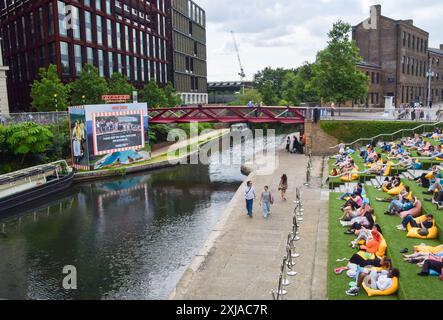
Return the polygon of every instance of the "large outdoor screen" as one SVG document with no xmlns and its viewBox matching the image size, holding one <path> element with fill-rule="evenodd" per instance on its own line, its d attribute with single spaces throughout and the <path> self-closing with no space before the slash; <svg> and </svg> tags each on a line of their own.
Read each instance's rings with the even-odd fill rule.
<svg viewBox="0 0 443 320">
<path fill-rule="evenodd" d="M 145 144 L 144 137 L 144 124 L 142 111 L 128 111 L 126 112 L 118 112 L 92 113 L 93 130 L 94 152 L 95 155 L 101 155 L 121 151 L 144 148 Z"/>
</svg>

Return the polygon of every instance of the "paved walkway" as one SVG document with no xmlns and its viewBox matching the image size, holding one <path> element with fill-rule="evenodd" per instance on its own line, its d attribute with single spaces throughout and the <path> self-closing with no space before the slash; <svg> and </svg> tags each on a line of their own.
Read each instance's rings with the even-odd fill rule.
<svg viewBox="0 0 443 320">
<path fill-rule="evenodd" d="M 237 192 L 221 220 L 216 226 L 203 248 L 183 276 L 170 298 L 184 300 L 209 300 L 213 299 L 228 300 L 272 300 L 271 290 L 277 286 L 282 259 L 286 252 L 287 237 L 292 227 L 292 216 L 296 191 L 296 187 L 302 186 L 305 181 L 307 161 L 307 157 L 291 155 L 280 150 L 279 155 L 280 166 L 273 174 L 262 176 L 252 173 L 249 178 L 253 181 L 258 194 L 264 185 L 269 185 L 276 198 L 269 221 L 263 218 L 257 201 L 256 200 L 254 219 L 249 219 L 246 214 L 243 192 L 244 184 Z M 314 158 L 313 187 L 308 189 L 302 188 L 305 213 L 300 232 L 301 240 L 296 243 L 297 251 L 302 256 L 296 260 L 296 270 L 300 274 L 289 280 L 293 283 L 288 287 L 287 299 L 295 300 L 326 299 L 327 231 L 327 215 L 328 205 L 327 196 L 320 189 L 320 175 L 322 164 L 322 158 Z M 280 176 L 284 173 L 288 174 L 289 179 L 288 202 L 282 202 L 277 191 Z"/>
</svg>

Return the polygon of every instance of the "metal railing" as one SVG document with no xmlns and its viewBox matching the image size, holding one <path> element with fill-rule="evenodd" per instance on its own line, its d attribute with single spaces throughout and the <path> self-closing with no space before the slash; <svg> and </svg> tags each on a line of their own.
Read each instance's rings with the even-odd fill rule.
<svg viewBox="0 0 443 320">
<path fill-rule="evenodd" d="M 68 112 L 41 112 L 39 113 L 18 113 L 0 114 L 0 125 L 6 126 L 26 122 L 33 122 L 37 124 L 44 125 L 48 125 L 61 124 L 68 120 Z"/>
<path fill-rule="evenodd" d="M 393 133 L 386 134 L 382 134 L 375 136 L 371 138 L 361 138 L 351 143 L 345 144 L 339 144 L 330 148 L 331 149 L 335 149 L 339 148 L 343 145 L 346 147 L 352 147 L 362 142 L 372 142 L 380 139 L 386 137 L 391 137 L 391 141 L 394 140 L 394 136 L 408 132 L 413 132 L 413 134 L 415 134 L 417 130 L 423 129 L 427 127 L 434 127 L 434 128 L 440 125 L 443 125 L 443 121 L 441 121 L 436 123 L 430 124 L 432 123 L 423 124 L 415 128 L 406 129 L 402 129 L 397 131 Z"/>
<path fill-rule="evenodd" d="M 277 289 L 272 289 L 271 293 L 274 300 L 284 300 L 284 296 L 288 294 L 288 290 L 284 287 L 288 287 L 291 283 L 288 278 L 298 275 L 298 273 L 295 269 L 296 264 L 295 259 L 301 256 L 296 251 L 295 242 L 301 240 L 299 236 L 300 233 L 299 228 L 299 222 L 304 220 L 301 217 L 303 214 L 304 209 L 302 207 L 302 203 L 300 190 L 298 187 L 296 190 L 296 197 L 293 220 L 292 230 L 288 235 L 286 247 L 286 254 L 283 258 L 282 265 L 281 263 L 280 273 L 277 286 Z"/>
</svg>

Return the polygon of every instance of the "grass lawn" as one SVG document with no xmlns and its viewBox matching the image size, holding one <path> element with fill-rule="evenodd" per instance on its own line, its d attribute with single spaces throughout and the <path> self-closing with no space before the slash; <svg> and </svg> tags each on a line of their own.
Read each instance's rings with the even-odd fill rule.
<svg viewBox="0 0 443 320">
<path fill-rule="evenodd" d="M 349 246 L 349 244 L 354 238 L 353 236 L 345 235 L 343 232 L 347 230 L 340 225 L 339 220 L 342 215 L 340 208 L 344 202 L 336 199 L 341 195 L 340 194 L 334 193 L 330 193 L 329 210 L 329 232 L 328 273 L 328 300 L 396 300 L 398 299 L 397 295 L 385 297 L 377 297 L 369 298 L 363 289 L 358 297 L 351 297 L 346 295 L 345 291 L 349 289 L 349 284 L 352 280 L 344 273 L 341 275 L 335 275 L 334 270 L 338 267 L 345 266 L 348 262 L 336 262 L 337 259 L 347 258 L 349 259 L 357 251 Z"/>
</svg>

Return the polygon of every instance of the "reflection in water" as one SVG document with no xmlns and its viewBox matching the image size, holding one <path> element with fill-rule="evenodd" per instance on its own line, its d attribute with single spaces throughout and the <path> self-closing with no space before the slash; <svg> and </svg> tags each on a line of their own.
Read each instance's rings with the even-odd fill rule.
<svg viewBox="0 0 443 320">
<path fill-rule="evenodd" d="M 64 194 L 18 212 L 11 212 L 11 217 L 0 222 L 5 234 L 0 233 L 0 298 L 14 299 L 165 299 L 170 293 L 226 207 L 243 179 L 238 166 L 212 164 L 183 166 L 150 173 L 119 178 L 114 180 L 78 185 Z M 78 291 L 65 291 L 62 287 L 64 265 L 75 265 L 78 273 Z M 227 151 L 235 157 L 240 156 L 240 144 Z M 253 152 L 250 142 L 246 142 L 246 153 L 249 157 Z"/>
</svg>

